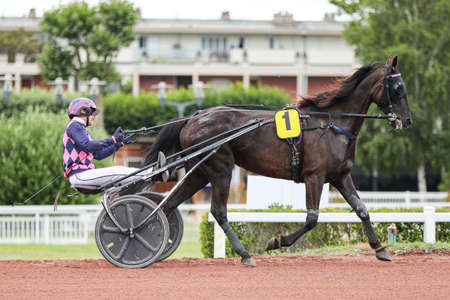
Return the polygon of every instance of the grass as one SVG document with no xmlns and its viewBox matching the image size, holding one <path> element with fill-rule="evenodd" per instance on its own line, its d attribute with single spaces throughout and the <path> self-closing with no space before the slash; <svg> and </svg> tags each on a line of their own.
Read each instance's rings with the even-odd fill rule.
<svg viewBox="0 0 450 300">
<path fill-rule="evenodd" d="M 185 223 L 184 226 L 184 233 L 183 238 L 179 247 L 168 259 L 175 258 L 181 258 L 185 257 L 196 258 L 201 258 L 202 256 L 201 251 L 201 247 L 199 237 L 199 224 Z"/>
<path fill-rule="evenodd" d="M 17 245 L 13 244 L 4 244 L 0 245 L 0 260 L 43 260 L 66 259 L 78 259 L 101 258 L 102 256 L 98 250 L 95 243 L 90 243 L 86 245 L 54 245 L 32 244 Z"/>
<path fill-rule="evenodd" d="M 421 242 L 416 242 L 412 243 L 399 243 L 387 245 L 389 252 L 391 252 L 395 255 L 420 254 L 434 253 L 439 254 L 450 255 L 450 243 L 444 243 L 428 244 Z M 363 253 L 373 253 L 373 250 L 367 245 L 359 245 L 347 244 L 349 245 L 338 246 L 334 246 L 311 249 L 306 250 L 298 254 L 320 254 L 324 253 L 329 254 L 355 255 Z"/>
</svg>

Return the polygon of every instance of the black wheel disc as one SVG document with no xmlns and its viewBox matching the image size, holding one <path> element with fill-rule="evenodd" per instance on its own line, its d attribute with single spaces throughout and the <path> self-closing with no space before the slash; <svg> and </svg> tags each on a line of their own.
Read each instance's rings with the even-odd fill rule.
<svg viewBox="0 0 450 300">
<path fill-rule="evenodd" d="M 161 261 L 167 258 L 174 253 L 179 246 L 181 242 L 184 232 L 184 225 L 182 215 L 179 209 L 175 208 L 169 216 L 166 215 L 169 225 L 169 232 L 170 230 L 168 241 L 166 247 L 163 252 L 158 258 L 158 261 Z M 142 196 L 155 202 L 155 203 L 159 203 L 165 197 L 160 194 L 152 192 L 144 192 L 138 194 Z"/>
<path fill-rule="evenodd" d="M 167 258 L 175 252 L 179 246 L 181 242 L 183 236 L 184 230 L 184 225 L 182 216 L 180 210 L 176 207 L 169 216 L 166 216 L 168 220 L 169 226 L 169 236 L 168 241 L 166 247 L 162 253 L 158 258 L 158 261 L 161 261 Z"/>
<path fill-rule="evenodd" d="M 95 231 L 96 241 L 99 250 L 106 259 L 111 263 L 119 267 L 130 268 L 140 268 L 148 266 L 157 260 L 166 247 L 169 234 L 169 228 L 167 218 L 161 210 L 158 210 L 150 220 L 143 226 L 130 232 L 122 233 L 103 209 L 97 220 Z M 128 195 L 117 198 L 112 204 L 110 208 L 111 212 L 121 226 L 127 229 L 133 228 L 137 225 L 153 212 L 157 205 L 152 201 L 139 195 Z"/>
</svg>

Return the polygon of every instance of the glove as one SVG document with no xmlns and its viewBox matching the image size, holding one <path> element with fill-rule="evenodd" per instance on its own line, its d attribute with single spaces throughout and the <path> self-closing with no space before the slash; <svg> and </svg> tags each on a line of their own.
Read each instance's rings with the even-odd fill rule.
<svg viewBox="0 0 450 300">
<path fill-rule="evenodd" d="M 124 137 L 123 142 L 123 144 L 129 144 L 134 143 L 134 142 L 131 137 Z"/>
<path fill-rule="evenodd" d="M 121 127 L 119 126 L 115 131 L 113 135 L 114 139 L 115 137 L 116 143 L 120 143 L 122 142 L 124 137 Z"/>
</svg>

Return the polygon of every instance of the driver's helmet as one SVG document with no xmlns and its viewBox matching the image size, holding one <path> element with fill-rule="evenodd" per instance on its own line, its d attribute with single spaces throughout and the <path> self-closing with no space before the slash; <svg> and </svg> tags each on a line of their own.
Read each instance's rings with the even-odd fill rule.
<svg viewBox="0 0 450 300">
<path fill-rule="evenodd" d="M 91 99 L 87 98 L 77 98 L 73 100 L 69 103 L 68 110 L 68 115 L 71 120 L 74 116 L 87 116 L 96 115 L 100 112 L 97 108 L 95 104 Z"/>
</svg>

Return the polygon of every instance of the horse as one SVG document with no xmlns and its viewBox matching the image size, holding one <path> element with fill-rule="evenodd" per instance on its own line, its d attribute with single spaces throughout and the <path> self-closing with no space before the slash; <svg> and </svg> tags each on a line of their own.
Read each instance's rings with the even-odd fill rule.
<svg viewBox="0 0 450 300">
<path fill-rule="evenodd" d="M 390 56 L 384 65 L 377 63 L 362 66 L 349 77 L 336 81 L 335 85 L 326 91 L 314 96 L 305 96 L 296 104 L 302 113 L 325 112 L 330 114 L 317 114 L 310 117 L 304 124 L 318 130 L 303 131 L 302 142 L 296 146 L 301 158 L 301 164 L 296 175 L 291 166 L 291 146 L 285 141 L 278 138 L 274 124 L 270 123 L 225 144 L 189 176 L 181 187 L 173 195 L 163 208 L 167 214 L 210 182 L 212 187 L 212 199 L 210 211 L 227 236 L 235 252 L 239 254 L 244 265 L 255 266 L 255 262 L 243 246 L 227 221 L 227 202 L 232 171 L 235 164 L 251 172 L 270 177 L 291 180 L 296 177 L 306 185 L 306 199 L 307 217 L 304 226 L 292 234 L 268 240 L 266 251 L 290 246 L 300 237 L 316 226 L 319 214 L 319 205 L 323 184 L 328 182 L 337 188 L 362 222 L 371 247 L 379 260 L 390 261 L 389 255 L 374 232 L 366 206 L 360 199 L 351 177 L 351 171 L 354 166 L 356 139 L 363 123 L 364 118 L 352 118 L 341 115 L 346 112 L 366 114 L 371 103 L 376 103 L 383 112 L 391 116 L 389 123 L 396 129 L 404 129 L 413 123 L 407 98 L 407 92 L 401 75 L 397 69 L 397 59 Z M 258 118 L 269 119 L 274 118 L 275 111 L 241 109 L 223 106 L 209 108 L 198 112 L 193 118 L 167 126 L 161 130 L 145 160 L 144 166 L 156 161 L 160 151 L 167 154 L 172 154 L 209 138 Z M 200 158 L 186 162 L 185 167 L 187 172 Z M 348 135 L 330 127 L 330 119 Z"/>
</svg>

